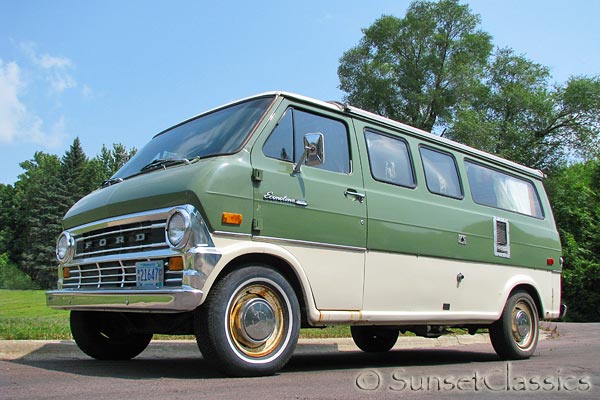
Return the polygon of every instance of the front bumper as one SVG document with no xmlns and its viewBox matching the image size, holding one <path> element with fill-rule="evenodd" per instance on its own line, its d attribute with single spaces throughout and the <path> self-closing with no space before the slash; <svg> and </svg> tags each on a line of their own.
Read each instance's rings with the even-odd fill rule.
<svg viewBox="0 0 600 400">
<path fill-rule="evenodd" d="M 135 289 L 127 290 L 106 290 L 100 291 L 70 290 L 59 290 L 46 292 L 46 300 L 48 306 L 55 309 L 74 310 L 84 310 L 134 312 L 180 312 L 193 310 L 201 304 L 204 295 L 203 291 L 183 286 L 185 287 L 174 289 L 144 290 Z"/>
</svg>

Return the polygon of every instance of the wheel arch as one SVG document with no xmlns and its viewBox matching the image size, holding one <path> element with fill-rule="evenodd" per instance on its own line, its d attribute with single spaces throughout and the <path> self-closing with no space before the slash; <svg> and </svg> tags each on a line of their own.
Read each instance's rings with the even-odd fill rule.
<svg viewBox="0 0 600 400">
<path fill-rule="evenodd" d="M 503 301 L 502 308 L 499 313 L 499 318 L 508 300 L 512 294 L 518 291 L 523 291 L 529 294 L 532 298 L 537 309 L 538 313 L 538 319 L 541 319 L 544 314 L 544 309 L 542 300 L 540 295 L 533 280 L 528 282 L 522 282 L 513 284 L 503 297 Z"/>
<path fill-rule="evenodd" d="M 280 273 L 291 285 L 298 299 L 300 307 L 301 319 L 302 327 L 310 327 L 311 314 L 318 314 L 308 279 L 304 271 L 297 260 L 293 256 L 283 249 L 276 246 L 268 245 L 263 246 L 259 249 L 247 249 L 243 251 L 236 249 L 235 254 L 230 254 L 221 265 L 220 269 L 215 269 L 205 284 L 203 289 L 206 294 L 203 301 L 210 295 L 212 287 L 225 276 L 231 272 L 249 265 L 253 265 L 260 264 L 268 266 Z"/>
</svg>

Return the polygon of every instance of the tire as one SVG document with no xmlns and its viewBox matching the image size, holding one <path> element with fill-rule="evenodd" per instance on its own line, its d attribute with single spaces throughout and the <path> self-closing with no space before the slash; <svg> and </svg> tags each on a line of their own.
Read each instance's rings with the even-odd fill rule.
<svg viewBox="0 0 600 400">
<path fill-rule="evenodd" d="M 287 363 L 293 352 L 297 343 L 300 326 L 299 304 L 293 289 L 283 276 L 267 266 L 248 266 L 229 273 L 215 284 L 204 304 L 195 311 L 194 325 L 198 346 L 205 359 L 212 363 L 225 374 L 231 376 L 259 376 L 270 375 L 280 370 Z"/>
<path fill-rule="evenodd" d="M 523 291 L 515 291 L 509 298 L 505 306 L 500 319 L 492 324 L 489 330 L 491 342 L 496 352 L 502 359 L 509 360 L 527 359 L 532 356 L 537 346 L 539 333 L 539 316 L 537 308 L 531 296 L 527 293 Z"/>
<path fill-rule="evenodd" d="M 399 333 L 399 329 L 368 326 L 351 326 L 351 332 L 354 342 L 362 351 L 374 353 L 381 352 L 387 352 L 394 346 L 398 338 Z"/>
<path fill-rule="evenodd" d="M 76 311 L 71 311 L 70 318 L 70 324 L 72 335 L 79 348 L 86 354 L 93 358 L 100 360 L 128 360 L 137 356 L 147 347 L 152 338 L 153 334 L 144 334 L 132 332 L 127 319 L 123 314 L 119 313 Z"/>
</svg>

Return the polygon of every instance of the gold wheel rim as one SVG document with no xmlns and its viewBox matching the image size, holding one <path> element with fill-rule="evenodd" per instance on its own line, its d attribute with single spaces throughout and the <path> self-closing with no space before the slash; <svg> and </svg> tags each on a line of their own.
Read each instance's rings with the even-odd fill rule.
<svg viewBox="0 0 600 400">
<path fill-rule="evenodd" d="M 272 287 L 262 284 L 252 284 L 240 289 L 234 297 L 229 309 L 229 328 L 232 340 L 237 349 L 249 357 L 256 358 L 268 356 L 277 349 L 285 338 L 285 331 L 284 304 L 279 294 Z"/>
</svg>

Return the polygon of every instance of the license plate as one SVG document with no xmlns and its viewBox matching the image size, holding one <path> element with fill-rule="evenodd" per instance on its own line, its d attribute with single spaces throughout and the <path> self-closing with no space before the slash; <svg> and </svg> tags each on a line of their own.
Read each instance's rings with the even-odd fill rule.
<svg viewBox="0 0 600 400">
<path fill-rule="evenodd" d="M 160 261 L 153 261 L 149 262 L 140 262 L 136 263 L 136 283 L 137 287 L 148 288 L 158 288 L 163 287 L 164 276 L 164 272 L 163 263 Z"/>
</svg>

